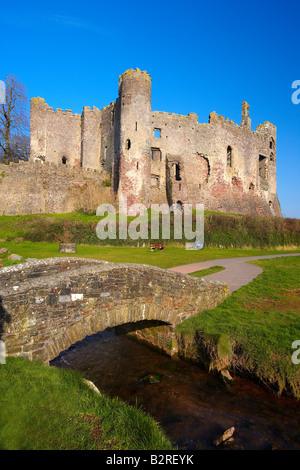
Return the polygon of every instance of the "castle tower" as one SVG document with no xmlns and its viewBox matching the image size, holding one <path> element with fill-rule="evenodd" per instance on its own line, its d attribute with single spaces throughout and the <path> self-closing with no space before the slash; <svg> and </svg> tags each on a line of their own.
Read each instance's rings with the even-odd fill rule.
<svg viewBox="0 0 300 470">
<path fill-rule="evenodd" d="M 152 129 L 151 118 L 151 77 L 147 72 L 143 71 L 130 69 L 123 73 L 119 78 L 119 93 L 118 104 L 120 120 L 120 130 L 118 138 L 118 155 L 119 160 L 114 163 L 118 165 L 118 192 L 119 196 L 127 196 L 127 202 L 129 206 L 136 203 L 141 203 L 149 207 L 150 201 L 151 169 L 151 133 Z"/>
<path fill-rule="evenodd" d="M 259 178 L 261 175 L 261 167 L 264 165 L 266 175 L 268 182 L 268 195 L 271 212 L 271 214 L 277 214 L 281 215 L 281 211 L 278 199 L 277 192 L 277 171 L 276 138 L 277 130 L 275 125 L 268 121 L 267 121 L 262 124 L 258 125 L 255 131 L 265 137 L 266 143 L 266 150 L 264 155 L 260 155 L 259 170 Z"/>
</svg>

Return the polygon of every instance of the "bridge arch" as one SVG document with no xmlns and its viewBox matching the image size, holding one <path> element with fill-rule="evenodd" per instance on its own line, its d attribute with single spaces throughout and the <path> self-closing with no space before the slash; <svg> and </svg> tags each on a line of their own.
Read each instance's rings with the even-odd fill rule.
<svg viewBox="0 0 300 470">
<path fill-rule="evenodd" d="M 6 324 L 2 338 L 5 342 L 8 355 L 21 355 L 47 363 L 59 355 L 59 353 L 85 337 L 114 326 L 144 320 L 158 320 L 173 326 L 203 310 L 213 308 L 223 300 L 228 293 L 228 285 L 220 282 L 209 282 L 202 279 L 147 265 L 116 263 L 72 257 L 62 257 L 42 260 L 36 260 L 5 268 L 0 269 L 0 280 L 3 309 L 10 318 L 10 322 Z"/>
</svg>

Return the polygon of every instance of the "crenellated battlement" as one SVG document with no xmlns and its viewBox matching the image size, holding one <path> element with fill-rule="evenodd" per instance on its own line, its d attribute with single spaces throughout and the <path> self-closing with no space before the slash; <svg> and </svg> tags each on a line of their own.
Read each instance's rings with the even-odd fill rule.
<svg viewBox="0 0 300 470">
<path fill-rule="evenodd" d="M 41 108 L 46 112 L 54 113 L 60 115 L 65 115 L 77 117 L 80 117 L 81 115 L 77 113 L 72 113 L 72 110 L 68 109 L 65 110 L 65 111 L 61 108 L 56 108 L 56 110 L 52 107 L 47 104 L 44 98 L 36 97 L 32 97 L 30 103 L 31 101 L 31 109 L 32 113 L 35 108 Z"/>
<path fill-rule="evenodd" d="M 146 71 L 142 71 L 138 68 L 136 69 L 129 69 L 122 73 L 119 77 L 119 84 L 121 80 L 128 77 L 133 78 L 141 78 L 143 79 L 151 82 L 152 80 L 150 74 Z"/>
<path fill-rule="evenodd" d="M 226 118 L 222 115 L 218 115 L 216 112 L 212 112 L 209 116 L 209 123 L 213 125 L 219 125 L 229 130 L 244 132 L 246 128 L 246 130 L 250 132 L 250 134 L 262 140 L 262 141 L 266 141 L 270 136 L 276 135 L 276 126 L 269 122 L 266 122 L 257 126 L 256 130 L 252 130 L 251 127 L 242 124 L 244 123 L 238 124 L 228 118 Z"/>
</svg>

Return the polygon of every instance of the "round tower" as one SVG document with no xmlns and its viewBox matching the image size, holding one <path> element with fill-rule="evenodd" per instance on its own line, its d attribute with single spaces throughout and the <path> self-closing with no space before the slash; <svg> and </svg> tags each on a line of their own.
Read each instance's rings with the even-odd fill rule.
<svg viewBox="0 0 300 470">
<path fill-rule="evenodd" d="M 118 192 L 119 196 L 127 196 L 127 205 L 141 203 L 149 207 L 150 202 L 151 166 L 151 132 L 153 132 L 151 121 L 151 76 L 145 71 L 131 69 L 123 73 L 119 78 L 120 131 L 119 138 L 119 179 Z"/>
</svg>

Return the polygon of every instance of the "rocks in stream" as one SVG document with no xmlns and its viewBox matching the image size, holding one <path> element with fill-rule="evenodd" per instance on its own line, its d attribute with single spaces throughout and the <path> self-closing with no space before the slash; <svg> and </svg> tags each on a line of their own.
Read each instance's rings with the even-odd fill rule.
<svg viewBox="0 0 300 470">
<path fill-rule="evenodd" d="M 142 377 L 142 378 L 139 379 L 139 383 L 145 384 L 149 384 L 160 383 L 162 378 L 162 375 L 157 373 L 153 373 Z"/>
<path fill-rule="evenodd" d="M 86 379 L 84 379 L 84 381 L 88 386 L 90 388 L 95 392 L 96 392 L 96 393 L 101 395 L 100 391 L 99 390 L 92 381 L 90 381 Z"/>
<path fill-rule="evenodd" d="M 227 447 L 228 445 L 228 447 L 234 444 L 234 440 L 232 436 L 233 436 L 235 429 L 236 428 L 232 427 L 228 429 L 223 433 L 223 434 L 213 441 L 214 445 L 217 447 L 221 445 L 222 444 Z"/>
<path fill-rule="evenodd" d="M 227 369 L 224 369 L 220 371 L 220 375 L 226 385 L 234 385 L 234 380 Z"/>
</svg>

